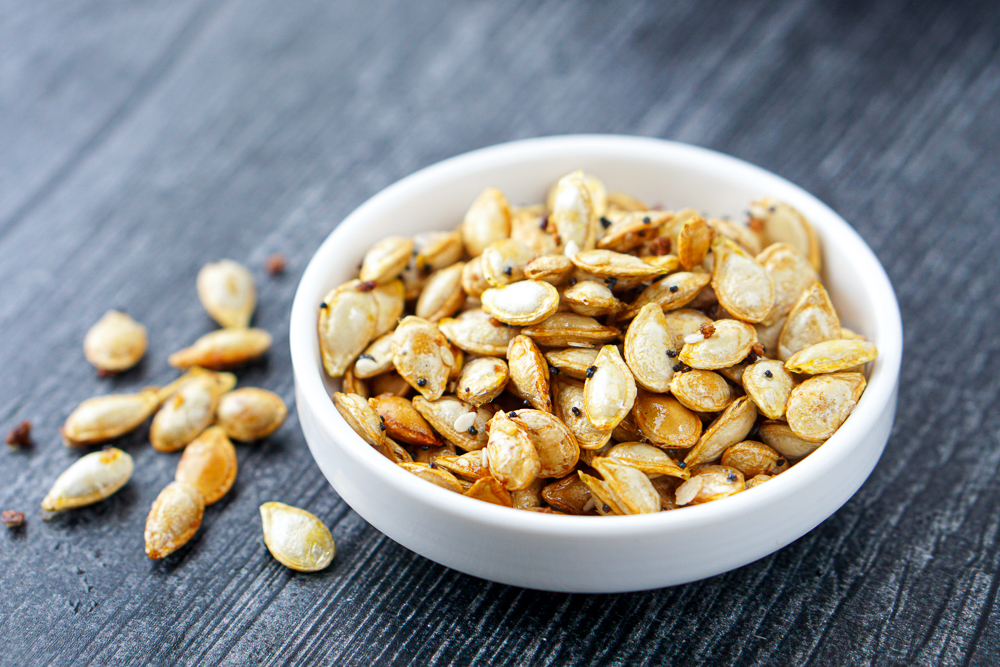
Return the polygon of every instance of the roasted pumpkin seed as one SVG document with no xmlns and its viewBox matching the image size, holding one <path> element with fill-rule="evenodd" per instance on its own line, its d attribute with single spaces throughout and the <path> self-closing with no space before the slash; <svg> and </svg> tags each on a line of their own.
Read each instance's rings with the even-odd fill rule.
<svg viewBox="0 0 1000 667">
<path fill-rule="evenodd" d="M 501 287 L 525 279 L 525 267 L 534 257 L 534 253 L 531 248 L 513 239 L 501 239 L 492 243 L 484 249 L 480 258 L 484 278 L 492 287 Z"/>
<path fill-rule="evenodd" d="M 250 328 L 248 329 L 223 329 L 206 334 L 198 339 L 190 347 L 177 351 L 169 356 L 168 361 L 173 367 L 185 369 L 195 366 L 214 369 L 226 369 L 240 366 L 265 354 L 271 346 L 272 336 L 262 329 Z"/>
<path fill-rule="evenodd" d="M 197 278 L 197 292 L 202 304 L 209 315 L 224 327 L 246 328 L 249 324 L 256 306 L 256 291 L 253 275 L 242 265 L 232 260 L 224 259 L 214 263 L 209 263 L 202 267 Z"/>
<path fill-rule="evenodd" d="M 715 372 L 703 370 L 692 370 L 688 372 L 675 374 L 669 386 L 670 393 L 683 405 L 690 410 L 703 413 L 720 412 L 730 405 L 734 399 L 733 390 L 723 377 Z"/>
<path fill-rule="evenodd" d="M 675 496 L 677 505 L 695 505 L 716 500 L 736 494 L 745 489 L 743 474 L 734 468 L 713 465 L 701 468 L 694 472 L 689 480 L 685 481 L 675 492 Z"/>
<path fill-rule="evenodd" d="M 757 416 L 756 406 L 747 396 L 738 397 L 717 419 L 715 419 L 699 440 L 697 444 L 685 457 L 685 464 L 690 468 L 718 460 L 724 451 L 733 445 L 744 440 L 752 428 Z"/>
<path fill-rule="evenodd" d="M 750 204 L 751 218 L 762 226 L 763 241 L 769 245 L 775 243 L 787 243 L 803 256 L 808 258 L 814 268 L 818 271 L 821 265 L 821 253 L 819 240 L 811 225 L 801 213 L 788 204 L 768 198 Z"/>
<path fill-rule="evenodd" d="M 513 500 L 510 492 L 505 489 L 502 484 L 492 477 L 476 480 L 469 489 L 465 491 L 465 495 L 474 499 L 506 507 L 513 507 Z"/>
<path fill-rule="evenodd" d="M 281 397 L 274 393 L 263 389 L 247 387 L 225 393 L 220 397 L 216 411 L 217 421 L 229 437 L 241 441 L 252 441 L 266 437 L 275 431 L 283 424 L 287 414 L 287 408 Z"/>
<path fill-rule="evenodd" d="M 575 312 L 581 315 L 595 317 L 616 313 L 623 309 L 623 304 L 615 298 L 611 290 L 604 284 L 591 281 L 581 281 L 562 292 L 562 301 L 568 305 Z"/>
<path fill-rule="evenodd" d="M 420 413 L 416 410 L 408 399 L 396 396 L 378 396 L 369 399 L 368 403 L 381 419 L 389 436 L 396 440 L 415 445 L 439 447 L 443 443 Z"/>
<path fill-rule="evenodd" d="M 402 281 L 397 279 L 380 284 L 369 292 L 375 300 L 378 314 L 375 329 L 371 335 L 374 339 L 392 331 L 404 311 L 405 287 Z"/>
<path fill-rule="evenodd" d="M 577 171 L 560 178 L 550 194 L 550 208 L 549 227 L 559 238 L 567 256 L 571 257 L 578 252 L 593 248 L 596 241 L 597 214 L 594 208 L 594 202 L 582 171 Z"/>
<path fill-rule="evenodd" d="M 415 309 L 416 316 L 434 322 L 454 314 L 463 304 L 465 297 L 461 284 L 464 263 L 460 262 L 438 271 L 431 276 L 422 290 Z"/>
<path fill-rule="evenodd" d="M 549 389 L 549 375 L 548 364 L 536 344 L 528 336 L 520 335 L 512 339 L 508 347 L 507 356 L 511 383 L 507 386 L 519 397 L 530 402 L 535 408 L 552 413 L 552 405 Z"/>
<path fill-rule="evenodd" d="M 613 345 L 606 345 L 600 351 L 594 363 L 594 370 L 586 380 L 584 392 L 584 407 L 588 420 L 599 430 L 612 430 L 627 415 L 634 405 L 637 393 L 635 380 L 628 366 L 622 358 L 617 347 Z"/>
<path fill-rule="evenodd" d="M 835 373 L 857 367 L 875 359 L 878 353 L 875 345 L 865 340 L 838 339 L 821 342 L 799 351 L 787 359 L 784 365 L 787 370 L 791 372 L 813 375 L 824 373 Z"/>
<path fill-rule="evenodd" d="M 816 270 L 806 257 L 786 243 L 776 243 L 767 247 L 756 257 L 756 261 L 764 267 L 771 279 L 775 292 L 774 306 L 761 323 L 765 325 L 770 325 L 787 316 L 803 292 L 811 285 L 820 280 Z"/>
<path fill-rule="evenodd" d="M 478 257 L 488 245 L 495 241 L 509 237 L 511 231 L 510 210 L 508 202 L 503 194 L 497 187 L 487 187 L 475 200 L 465 215 L 461 227 L 462 238 L 467 252 L 471 257 Z"/>
<path fill-rule="evenodd" d="M 579 458 L 580 450 L 578 442 L 570 429 L 561 420 L 549 413 L 540 410 L 522 409 L 511 413 L 510 419 L 523 430 L 530 440 L 539 458 L 540 468 L 537 475 L 544 478 L 559 477 L 570 473 L 574 468 Z"/>
<path fill-rule="evenodd" d="M 334 539 L 326 525 L 310 512 L 278 502 L 268 502 L 261 505 L 260 509 L 265 543 L 271 554 L 283 565 L 291 569 L 302 572 L 313 572 L 325 569 L 332 561 L 336 552 Z"/>
<path fill-rule="evenodd" d="M 789 426 L 795 434 L 806 440 L 821 441 L 830 438 L 853 411 L 866 385 L 865 377 L 859 373 L 836 373 L 811 377 L 793 389 L 789 397 L 786 408 L 786 416 Z"/>
<path fill-rule="evenodd" d="M 237 476 L 237 460 L 235 448 L 222 428 L 218 426 L 212 426 L 206 430 L 187 446 L 178 464 L 175 476 L 175 481 L 187 483 L 198 490 L 206 506 L 215 503 L 230 490 Z"/>
<path fill-rule="evenodd" d="M 438 323 L 439 330 L 456 346 L 472 354 L 503 357 L 506 353 L 510 341 L 520 333 L 519 328 L 509 326 L 492 318 L 483 310 L 475 309 L 466 311 L 457 318 L 446 318 Z"/>
<path fill-rule="evenodd" d="M 678 463 L 659 447 L 639 442 L 625 442 L 614 445 L 604 455 L 606 459 L 635 468 L 648 475 L 666 475 L 686 479 L 690 476 L 689 471 L 680 467 Z"/>
<path fill-rule="evenodd" d="M 538 324 L 556 312 L 559 306 L 560 295 L 554 286 L 544 281 L 525 280 L 499 288 L 490 288 L 481 295 L 483 310 L 496 319 L 507 324 L 519 326 L 529 326 Z"/>
<path fill-rule="evenodd" d="M 746 480 L 762 474 L 771 476 L 779 474 L 788 468 L 787 460 L 772 448 L 762 443 L 753 441 L 744 441 L 729 447 L 723 454 L 721 461 L 722 466 L 735 468 L 741 472 Z"/>
<path fill-rule="evenodd" d="M 604 446 L 610 440 L 613 429 L 600 429 L 593 425 L 586 415 L 584 408 L 584 383 L 572 379 L 559 377 L 552 385 L 553 392 L 555 413 L 567 426 L 576 438 L 579 445 L 582 449 L 595 450 Z"/>
<path fill-rule="evenodd" d="M 685 220 L 678 233 L 677 242 L 677 254 L 680 262 L 685 270 L 690 270 L 702 262 L 711 246 L 713 235 L 712 230 L 701 216 L 696 215 Z"/>
<path fill-rule="evenodd" d="M 680 361 L 696 369 L 711 370 L 726 368 L 737 364 L 749 355 L 753 346 L 757 342 L 755 329 L 750 325 L 738 320 L 730 319 L 714 321 L 712 335 L 706 339 L 702 333 L 689 335 L 685 340 L 685 344 L 679 355 Z"/>
<path fill-rule="evenodd" d="M 525 488 L 535 480 L 541 468 L 540 459 L 526 431 L 501 411 L 493 416 L 489 423 L 489 437 L 486 449 L 491 475 L 509 491 L 515 491 Z"/>
<path fill-rule="evenodd" d="M 403 271 L 412 256 L 414 245 L 412 239 L 396 236 L 390 236 L 376 243 L 366 254 L 362 262 L 359 277 L 362 282 L 370 282 L 381 283 L 390 281 L 398 277 Z"/>
<path fill-rule="evenodd" d="M 432 270 L 437 271 L 452 265 L 461 259 L 464 248 L 462 241 L 461 232 L 456 230 L 452 232 L 426 232 L 414 235 L 413 239 L 417 267 L 431 266 Z"/>
<path fill-rule="evenodd" d="M 153 503 L 145 525 L 145 550 L 148 557 L 155 560 L 162 559 L 181 548 L 194 536 L 201 524 L 205 505 L 200 492 L 194 487 L 184 482 L 175 481 L 164 488 Z"/>
<path fill-rule="evenodd" d="M 65 443 L 69 446 L 80 446 L 99 443 L 118 437 L 133 430 L 141 424 L 159 407 L 160 399 L 157 389 L 148 389 L 135 394 L 112 394 L 89 399 L 81 403 L 67 418 L 61 430 Z"/>
<path fill-rule="evenodd" d="M 597 458 L 594 462 L 594 468 L 603 476 L 605 483 L 605 488 L 614 500 L 617 507 L 626 514 L 641 514 L 657 512 L 660 508 L 660 498 L 649 479 L 644 473 L 633 467 L 619 463 L 607 458 Z"/>
<path fill-rule="evenodd" d="M 351 428 L 369 444 L 381 452 L 385 449 L 386 436 L 385 432 L 386 428 L 378 414 L 372 409 L 367 400 L 357 395 L 334 392 L 333 397 L 336 408 Z"/>
<path fill-rule="evenodd" d="M 646 288 L 636 299 L 621 315 L 621 319 L 628 319 L 636 316 L 645 305 L 652 303 L 660 306 L 663 311 L 668 311 L 682 308 L 695 298 L 698 294 L 711 281 L 711 274 L 700 272 L 676 272 Z"/>
<path fill-rule="evenodd" d="M 670 449 L 686 449 L 696 444 L 702 431 L 702 423 L 698 416 L 683 406 L 674 396 L 638 391 L 633 413 L 637 426 L 648 441 L 660 447 Z"/>
<path fill-rule="evenodd" d="M 543 353 L 553 372 L 564 373 L 570 377 L 580 380 L 585 380 L 588 370 L 595 362 L 599 350 L 586 348 L 568 348 L 556 350 L 550 350 Z"/>
<path fill-rule="evenodd" d="M 408 462 L 398 464 L 404 469 L 422 479 L 442 488 L 460 494 L 464 492 L 462 486 L 459 482 L 450 472 L 422 463 Z"/>
<path fill-rule="evenodd" d="M 398 373 L 415 389 L 423 396 L 431 400 L 438 398 L 445 392 L 448 380 L 456 366 L 456 360 L 447 339 L 432 322 L 410 315 L 401 321 L 393 334 L 392 343 L 393 363 Z"/>
<path fill-rule="evenodd" d="M 812 285 L 802 294 L 789 314 L 779 338 L 778 354 L 783 362 L 799 351 L 821 342 L 840 338 L 840 322 L 826 289 L 818 282 Z"/>
<path fill-rule="evenodd" d="M 626 333 L 624 349 L 626 361 L 638 385 L 650 391 L 662 393 L 668 391 L 674 374 L 673 361 L 669 356 L 669 352 L 676 352 L 664 314 L 659 306 L 651 303 L 644 306 L 630 324 Z"/>
<path fill-rule="evenodd" d="M 90 453 L 80 458 L 59 476 L 42 502 L 41 506 L 44 511 L 58 511 L 86 506 L 100 501 L 112 495 L 129 481 L 134 469 L 133 457 L 120 449 L 109 447 L 103 451 Z"/>
<path fill-rule="evenodd" d="M 760 438 L 768 445 L 780 453 L 784 457 L 796 460 L 804 457 L 819 447 L 823 441 L 813 441 L 804 439 L 795 434 L 787 423 L 778 421 L 764 421 L 759 428 Z"/>
<path fill-rule="evenodd" d="M 88 331 L 84 340 L 84 353 L 86 358 L 95 368 L 104 373 L 115 373 L 131 369 L 144 355 L 148 346 L 146 328 L 124 313 L 110 309 Z"/>
<path fill-rule="evenodd" d="M 774 305 L 775 298 L 774 287 L 768 272 L 750 255 L 728 238 L 718 237 L 712 244 L 712 251 L 715 257 L 712 281 L 712 287 L 720 304 L 735 317 L 746 322 L 759 322 L 766 317 Z"/>
<path fill-rule="evenodd" d="M 620 332 L 617 328 L 603 325 L 593 318 L 571 313 L 556 313 L 540 323 L 523 329 L 521 333 L 533 339 L 537 344 L 549 347 L 583 347 L 590 348 L 619 338 Z"/>
<path fill-rule="evenodd" d="M 746 368 L 742 375 L 742 385 L 748 396 L 753 400 L 760 412 L 770 419 L 780 419 L 784 415 L 785 405 L 794 385 L 794 379 L 785 369 L 780 361 L 768 359 L 761 359 Z"/>
<path fill-rule="evenodd" d="M 484 408 L 478 408 L 451 396 L 446 396 L 431 402 L 419 396 L 413 399 L 413 406 L 430 424 L 436 431 L 457 447 L 467 451 L 484 449 L 488 442 L 488 422 L 493 415 L 491 411 Z M 454 425 L 467 414 L 475 415 L 472 425 L 460 430 Z M 459 421 L 460 426 L 465 424 Z"/>
</svg>

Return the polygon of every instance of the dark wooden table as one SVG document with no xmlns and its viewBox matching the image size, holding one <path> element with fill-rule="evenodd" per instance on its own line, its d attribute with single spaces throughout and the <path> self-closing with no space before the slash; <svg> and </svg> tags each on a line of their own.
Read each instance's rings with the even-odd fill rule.
<svg viewBox="0 0 1000 667">
<path fill-rule="evenodd" d="M 997 3 L 708 3 L 318 2 L 287 0 L 6 1 L 0 7 L 0 424 L 34 423 L 35 446 L 0 454 L 0 508 L 26 511 L 27 526 L 0 535 L 0 665 L 608 664 L 929 665 L 996 664 L 1000 639 L 1000 482 L 1000 298 L 1000 17 Z M 261 298 L 256 322 L 276 336 L 269 359 L 240 373 L 241 384 L 267 387 L 294 401 L 287 338 L 289 308 L 299 275 L 318 244 L 347 213 L 390 182 L 440 159 L 499 141 L 566 132 L 630 133 L 670 138 L 722 150 L 775 171 L 818 195 L 855 225 L 883 261 L 896 287 L 905 319 L 906 347 L 897 424 L 881 462 L 859 493 L 839 512 L 796 543 L 740 570 L 686 586 L 627 595 L 593 596 L 542 593 L 488 583 L 431 563 L 384 538 L 342 503 L 312 461 L 294 416 L 268 441 L 239 447 L 240 472 L 233 492 L 207 511 L 202 531 L 187 549 L 161 563 L 143 555 L 143 524 L 152 499 L 172 478 L 177 456 L 153 453 L 141 432 L 123 442 L 137 463 L 132 482 L 106 502 L 43 522 L 38 504 L 57 474 L 80 455 L 62 445 L 57 429 L 77 402 L 94 395 L 169 381 L 167 355 L 213 327 L 194 295 L 194 276 L 204 262 L 229 256 L 255 269 Z M 263 544 L 257 507 L 272 498 L 308 508 L 329 523 L 339 544 L 335 565 L 319 575 L 294 574 L 273 561 Z M 151 348 L 141 367 L 116 379 L 99 379 L 81 356 L 85 330 L 111 306 L 125 309 L 150 328 Z M 284 252 L 290 271 L 277 279 L 263 273 L 266 256 Z"/>
</svg>

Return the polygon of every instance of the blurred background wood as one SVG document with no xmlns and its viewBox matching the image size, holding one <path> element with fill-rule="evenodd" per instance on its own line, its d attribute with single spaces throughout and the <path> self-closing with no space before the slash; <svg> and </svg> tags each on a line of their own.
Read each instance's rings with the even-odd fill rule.
<svg viewBox="0 0 1000 667">
<path fill-rule="evenodd" d="M 1000 16 L 997 3 L 693 2 L 656 3 L 237 0 L 7 1 L 0 6 L 0 413 L 4 430 L 27 418 L 35 425 L 33 448 L 0 453 L 0 508 L 26 511 L 27 526 L 0 534 L 0 665 L 521 664 L 994 665 L 1000 644 L 998 617 L 1000 497 L 1000 339 L 997 335 L 1000 231 Z M 673 589 L 612 596 L 546 594 L 492 584 L 439 567 L 382 537 L 340 501 L 311 459 L 294 417 L 268 441 L 238 447 L 240 470 L 234 491 L 207 512 L 204 526 L 189 548 L 159 564 L 143 555 L 142 527 L 151 502 L 173 475 L 177 456 L 154 453 L 139 433 L 122 444 L 137 460 L 132 483 L 109 501 L 43 523 L 38 504 L 57 474 L 80 455 L 62 446 L 57 428 L 82 398 L 171 380 L 166 356 L 214 326 L 198 304 L 193 280 L 203 262 L 230 256 L 254 269 L 261 299 L 255 322 L 277 338 L 267 361 L 240 372 L 241 385 L 271 388 L 293 404 L 286 321 L 297 279 L 317 245 L 348 212 L 392 181 L 440 159 L 499 141 L 566 132 L 638 133 L 700 144 L 759 164 L 811 190 L 854 224 L 883 261 L 899 293 L 907 339 L 898 419 L 884 457 L 867 484 L 840 512 L 794 544 L 741 570 Z M 262 542 L 257 506 L 268 499 L 306 507 L 330 524 L 339 545 L 334 566 L 316 576 L 290 572 L 271 559 Z M 81 355 L 82 335 L 106 309 L 123 308 L 150 329 L 150 352 L 139 368 L 117 379 L 99 379 Z M 288 257 L 288 273 L 268 278 L 263 263 L 275 251 Z"/>
</svg>

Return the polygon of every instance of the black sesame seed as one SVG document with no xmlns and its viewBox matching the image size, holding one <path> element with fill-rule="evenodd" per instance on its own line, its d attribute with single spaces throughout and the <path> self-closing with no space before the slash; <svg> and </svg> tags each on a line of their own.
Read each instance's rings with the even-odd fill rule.
<svg viewBox="0 0 1000 667">
<path fill-rule="evenodd" d="M 539 227 L 543 230 L 547 228 L 549 217 L 550 216 L 546 215 L 541 218 Z"/>
<path fill-rule="evenodd" d="M 603 507 L 603 511 L 606 512 L 610 512 L 611 510 L 610 506 L 606 504 L 604 504 Z"/>
<path fill-rule="evenodd" d="M 510 418 L 516 418 L 517 416 L 517 412 L 515 411 L 511 411 L 507 413 L 507 416 Z"/>
<path fill-rule="evenodd" d="M 612 221 L 611 221 L 607 218 L 603 216 L 600 219 L 600 221 L 601 225 L 606 229 L 612 225 Z"/>
<path fill-rule="evenodd" d="M 548 366 L 550 375 L 553 375 L 561 373 L 560 372 L 558 368 L 552 366 Z"/>
<path fill-rule="evenodd" d="M 432 460 L 429 464 L 429 466 L 430 468 L 435 469 L 437 468 L 437 464 L 433 461 Z"/>
<path fill-rule="evenodd" d="M 786 462 L 784 459 L 778 459 L 776 462 L 777 466 L 784 466 Z"/>
<path fill-rule="evenodd" d="M 427 451 L 431 448 L 427 445 L 421 445 L 421 450 L 426 451 Z"/>
<path fill-rule="evenodd" d="M 417 380 L 417 384 L 419 387 L 423 387 L 427 385 L 427 381 L 425 378 L 421 378 Z"/>
<path fill-rule="evenodd" d="M 508 266 L 506 268 L 505 266 L 503 273 L 507 276 L 511 276 L 512 274 L 512 267 Z"/>
<path fill-rule="evenodd" d="M 645 216 L 643 219 L 643 223 L 646 224 L 651 224 L 651 219 L 649 216 Z"/>
<path fill-rule="evenodd" d="M 772 371 L 768 370 L 765 370 L 764 373 L 765 377 L 770 378 L 774 377 Z"/>
<path fill-rule="evenodd" d="M 745 358 L 743 363 L 752 364 L 758 360 L 758 356 L 754 352 L 750 352 L 750 354 Z"/>
<path fill-rule="evenodd" d="M 474 426 L 470 426 L 468 430 L 468 433 L 473 436 L 477 435 L 478 431 Z"/>
<path fill-rule="evenodd" d="M 770 212 L 774 212 L 776 211 L 776 207 L 774 206 L 770 206 L 769 209 Z"/>
<path fill-rule="evenodd" d="M 679 467 L 682 469 L 686 468 L 686 464 L 687 465 L 684 461 L 680 461 L 677 463 L 678 467 Z"/>
<path fill-rule="evenodd" d="M 671 358 L 675 358 L 678 356 L 678 352 L 675 350 L 667 350 L 666 355 Z"/>
<path fill-rule="evenodd" d="M 570 277 L 568 281 L 569 285 L 572 286 L 576 285 L 578 281 L 575 277 Z"/>
<path fill-rule="evenodd" d="M 364 353 L 359 356 L 359 359 L 368 359 L 374 361 L 375 359 L 373 355 L 366 353 Z"/>
<path fill-rule="evenodd" d="M 580 416 L 581 412 L 579 408 L 575 406 L 571 408 L 571 411 L 574 416 Z"/>
<path fill-rule="evenodd" d="M 730 482 L 734 482 L 738 479 L 735 473 L 731 473 L 727 476 L 727 480 Z"/>
<path fill-rule="evenodd" d="M 326 309 L 329 307 L 327 303 L 326 302 L 322 302 L 320 305 L 321 310 L 322 309 Z"/>
<path fill-rule="evenodd" d="M 586 376 L 587 378 L 591 378 L 595 372 L 596 372 L 597 368 L 596 366 L 592 366 L 587 369 Z"/>
<path fill-rule="evenodd" d="M 522 406 L 525 408 L 529 408 L 532 406 L 531 405 L 530 401 L 525 399 L 525 400 L 522 401 Z"/>
<path fill-rule="evenodd" d="M 433 268 L 431 264 L 427 263 L 422 268 L 423 272 L 426 274 L 430 274 L 433 270 Z"/>
<path fill-rule="evenodd" d="M 612 277 L 605 278 L 604 282 L 605 282 L 610 289 L 614 289 L 617 283 L 617 278 L 612 276 Z"/>
<path fill-rule="evenodd" d="M 679 289 L 679 286 L 675 285 L 673 285 L 669 287 L 669 291 L 672 293 L 676 293 Z"/>
<path fill-rule="evenodd" d="M 673 366 L 673 371 L 678 372 L 683 368 L 683 364 L 682 363 L 678 363 Z"/>
</svg>

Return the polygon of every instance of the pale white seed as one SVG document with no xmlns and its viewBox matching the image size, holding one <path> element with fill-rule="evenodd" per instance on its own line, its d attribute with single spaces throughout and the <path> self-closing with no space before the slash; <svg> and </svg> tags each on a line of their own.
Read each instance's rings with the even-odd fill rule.
<svg viewBox="0 0 1000 667">
<path fill-rule="evenodd" d="M 704 334 L 699 333 L 693 333 L 684 337 L 684 344 L 694 344 L 699 343 L 705 340 Z"/>
<path fill-rule="evenodd" d="M 256 291 L 253 275 L 242 265 L 232 260 L 224 259 L 217 262 L 205 264 L 197 276 L 197 291 L 202 304 L 211 317 L 224 327 L 244 328 L 248 326 L 256 305 Z"/>
<path fill-rule="evenodd" d="M 134 394 L 115 394 L 96 397 L 82 402 L 67 418 L 61 432 L 67 445 L 74 446 L 99 443 L 125 434 L 139 426 L 156 410 L 160 403 L 159 392 L 153 388 Z"/>
<path fill-rule="evenodd" d="M 457 432 L 468 431 L 470 427 L 474 426 L 477 416 L 477 412 L 470 412 L 459 416 L 454 422 L 453 427 Z"/>
<path fill-rule="evenodd" d="M 313 572 L 325 569 L 332 561 L 336 552 L 334 539 L 326 525 L 310 512 L 278 502 L 267 502 L 260 506 L 264 539 L 269 552 L 284 566 L 302 572 Z"/>
<path fill-rule="evenodd" d="M 263 355 L 270 347 L 272 343 L 271 334 L 261 329 L 252 328 L 248 329 L 222 329 L 202 336 L 191 346 L 174 353 L 168 358 L 168 362 L 176 368 L 189 368 L 193 366 L 216 369 L 223 369 L 239 366 Z"/>
<path fill-rule="evenodd" d="M 84 340 L 84 354 L 88 361 L 99 370 L 105 372 L 120 372 L 132 367 L 144 356 L 148 345 L 146 328 L 124 313 L 112 310 L 105 313 L 91 328 L 87 333 Z"/>
<path fill-rule="evenodd" d="M 560 297 L 557 289 L 549 283 L 543 281 L 525 280 L 504 287 L 488 289 L 481 295 L 483 310 L 501 322 L 518 326 L 531 326 L 539 323 L 555 313 L 559 306 Z"/>
<path fill-rule="evenodd" d="M 218 422 L 230 438 L 242 441 L 251 441 L 266 437 L 275 431 L 283 424 L 287 414 L 287 408 L 280 396 L 273 392 L 253 387 L 246 387 L 223 394 L 220 398 L 216 409 Z"/>
<path fill-rule="evenodd" d="M 494 187 L 486 187 L 472 204 L 465 215 L 461 227 L 462 240 L 470 257 L 478 257 L 490 243 L 510 236 L 511 225 L 509 204 L 501 191 Z"/>
<path fill-rule="evenodd" d="M 412 239 L 396 236 L 391 236 L 376 243 L 366 254 L 363 260 L 359 275 L 359 279 L 364 282 L 373 281 L 379 283 L 386 282 L 394 279 L 400 275 L 411 258 L 414 245 Z"/>
<path fill-rule="evenodd" d="M 57 478 L 51 489 L 42 501 L 42 509 L 48 511 L 57 511 L 90 505 L 106 498 L 113 494 L 128 482 L 134 469 L 134 462 L 130 455 L 118 448 L 109 448 L 103 451 L 91 453 L 79 459 Z"/>
</svg>

